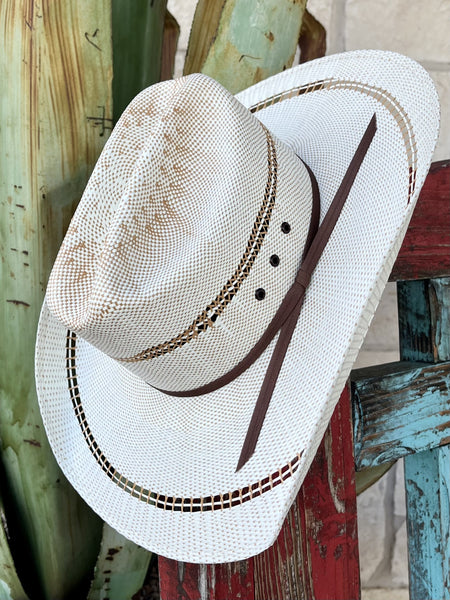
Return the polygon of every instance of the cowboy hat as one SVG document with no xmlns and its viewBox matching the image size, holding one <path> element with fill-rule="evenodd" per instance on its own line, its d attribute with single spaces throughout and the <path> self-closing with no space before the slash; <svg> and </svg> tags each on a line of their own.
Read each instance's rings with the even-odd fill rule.
<svg viewBox="0 0 450 600">
<path fill-rule="evenodd" d="M 357 51 L 316 60 L 286 71 L 233 96 L 205 75 L 193 75 L 151 86 L 132 101 L 116 125 L 98 161 L 63 242 L 50 277 L 39 325 L 36 350 L 36 377 L 40 407 L 52 449 L 65 474 L 87 503 L 111 526 L 140 545 L 162 555 L 188 562 L 222 562 L 242 559 L 261 552 L 273 542 L 306 473 L 359 350 L 398 251 L 430 163 L 438 132 L 439 109 L 435 88 L 423 68 L 405 56 L 379 51 Z"/>
</svg>

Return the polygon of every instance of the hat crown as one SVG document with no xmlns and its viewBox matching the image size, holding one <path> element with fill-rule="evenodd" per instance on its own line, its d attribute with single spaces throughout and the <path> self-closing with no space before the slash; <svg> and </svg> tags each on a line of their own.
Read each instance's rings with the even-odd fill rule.
<svg viewBox="0 0 450 600">
<path fill-rule="evenodd" d="M 182 390 L 200 387 L 228 371 L 251 349 L 271 319 L 295 277 L 308 231 L 311 206 L 311 185 L 305 167 L 292 151 L 273 138 L 257 119 L 217 82 L 199 74 L 149 88 L 136 97 L 119 120 L 96 166 L 63 243 L 49 281 L 47 300 L 50 310 L 63 324 L 158 388 Z M 290 222 L 288 235 L 281 224 Z"/>
</svg>

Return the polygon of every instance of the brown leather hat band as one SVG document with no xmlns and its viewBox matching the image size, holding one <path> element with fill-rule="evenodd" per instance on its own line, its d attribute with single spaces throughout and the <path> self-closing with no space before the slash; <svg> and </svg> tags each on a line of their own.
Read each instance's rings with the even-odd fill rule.
<svg viewBox="0 0 450 600">
<path fill-rule="evenodd" d="M 363 136 L 329 209 L 326 214 L 299 270 L 296 281 L 299 285 L 299 293 L 297 303 L 289 317 L 284 321 L 267 370 L 253 413 L 237 466 L 237 471 L 247 462 L 254 452 L 275 385 L 280 371 L 303 304 L 306 288 L 321 255 L 330 237 L 344 205 L 357 174 L 376 131 L 376 115 L 374 114 Z"/>
<path fill-rule="evenodd" d="M 198 388 L 184 391 L 169 391 L 155 388 L 164 393 L 176 397 L 189 397 L 202 395 L 213 392 L 229 383 L 238 377 L 258 359 L 278 332 L 280 333 L 267 370 L 253 413 L 237 466 L 237 471 L 247 462 L 254 452 L 275 385 L 300 314 L 306 290 L 316 266 L 337 222 L 355 179 L 376 131 L 376 115 L 374 114 L 361 140 L 327 213 L 319 227 L 320 205 L 319 191 L 317 182 L 310 168 L 305 164 L 311 178 L 313 194 L 313 203 L 310 227 L 303 255 L 302 263 L 293 284 L 287 293 L 266 330 L 250 352 L 226 374 L 207 384 Z"/>
<path fill-rule="evenodd" d="M 204 385 L 197 388 L 183 391 L 172 391 L 155 388 L 168 395 L 176 397 L 189 397 L 198 396 L 213 392 L 228 384 L 239 376 L 251 366 L 255 362 L 268 346 L 280 329 L 284 322 L 289 316 L 294 309 L 298 301 L 300 291 L 298 286 L 300 282 L 295 280 L 279 307 L 271 321 L 259 340 L 246 356 L 229 371 L 222 376 Z M 311 244 L 317 234 L 320 218 L 320 201 L 318 184 L 310 168 L 302 161 L 310 175 L 312 187 L 312 206 L 310 223 L 302 260 L 306 257 Z"/>
</svg>

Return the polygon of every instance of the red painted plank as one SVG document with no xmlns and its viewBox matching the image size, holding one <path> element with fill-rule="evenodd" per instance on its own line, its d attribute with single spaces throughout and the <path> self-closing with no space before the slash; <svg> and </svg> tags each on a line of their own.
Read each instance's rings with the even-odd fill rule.
<svg viewBox="0 0 450 600">
<path fill-rule="evenodd" d="M 200 566 L 195 564 L 187 563 L 182 563 L 159 556 L 158 561 L 160 592 L 161 600 L 201 600 L 199 585 L 200 573 Z"/>
<path fill-rule="evenodd" d="M 252 558 L 248 560 L 226 564 L 208 565 L 208 572 L 207 570 L 209 598 L 211 600 L 224 600 L 229 599 L 250 600 L 254 600 L 254 563 Z"/>
<path fill-rule="evenodd" d="M 238 600 L 254 600 L 254 582 L 253 559 L 231 563 L 214 565 L 202 565 L 178 562 L 159 556 L 158 561 L 161 600 L 223 600 L 240 598 Z"/>
<path fill-rule="evenodd" d="M 437 162 L 432 164 L 419 198 L 401 249 L 389 280 L 407 280 L 449 276 L 450 270 L 450 160 Z"/>
<path fill-rule="evenodd" d="M 349 389 L 345 388 L 308 474 L 274 545 L 266 551 L 250 560 L 221 565 L 201 565 L 185 564 L 159 557 L 159 571 L 161 600 L 236 600 L 282 600 L 304 598 L 311 600 L 359 599 L 359 566 L 356 511 L 356 499 Z"/>
<path fill-rule="evenodd" d="M 345 388 L 326 433 L 301 489 L 291 509 L 275 544 L 265 552 L 255 557 L 255 600 L 271 599 L 276 600 L 303 598 L 310 600 L 356 599 L 360 597 L 358 544 L 357 535 L 356 495 L 355 488 L 349 389 Z"/>
<path fill-rule="evenodd" d="M 346 387 L 336 408 L 317 455 L 302 489 L 305 510 L 308 546 L 309 569 L 312 577 L 313 598 L 318 600 L 347 599 L 356 599 L 360 597 L 359 557 L 357 530 L 357 512 L 350 393 L 349 387 Z"/>
</svg>

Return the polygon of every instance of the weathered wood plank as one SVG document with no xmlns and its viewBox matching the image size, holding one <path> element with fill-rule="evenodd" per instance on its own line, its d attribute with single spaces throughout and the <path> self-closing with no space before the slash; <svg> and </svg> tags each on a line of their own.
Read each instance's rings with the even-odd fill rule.
<svg viewBox="0 0 450 600">
<path fill-rule="evenodd" d="M 400 352 L 404 360 L 417 360 L 429 362 L 450 361 L 450 277 L 397 283 L 398 294 L 399 320 L 400 332 Z"/>
<path fill-rule="evenodd" d="M 160 556 L 158 558 L 158 565 L 160 588 L 160 596 L 161 600 L 200 600 L 201 596 L 198 587 L 200 565 L 179 562 Z"/>
<path fill-rule="evenodd" d="M 357 531 L 356 496 L 351 428 L 349 388 L 345 388 L 305 480 L 284 524 L 276 543 L 265 552 L 255 557 L 255 600 L 265 600 L 269 598 L 275 600 L 332 600 L 337 598 L 356 599 L 360 597 L 359 566 Z"/>
<path fill-rule="evenodd" d="M 433 362 L 433 341 L 431 333 L 430 312 L 430 300 L 429 293 L 430 279 L 404 282 L 397 282 L 397 298 L 399 310 L 399 339 L 400 353 L 404 360 L 413 361 L 418 361 Z M 415 314 L 415 318 L 410 317 Z"/>
<path fill-rule="evenodd" d="M 433 163 L 424 184 L 406 235 L 390 277 L 390 281 L 419 279 L 449 276 L 450 272 L 450 171 L 450 160 Z"/>
<path fill-rule="evenodd" d="M 431 327 L 433 354 L 434 361 L 446 361 L 450 360 L 450 278 L 432 279 L 429 286 L 430 299 Z"/>
<path fill-rule="evenodd" d="M 450 443 L 450 362 L 432 364 L 405 361 L 355 370 L 352 374 L 352 393 L 355 459 L 355 464 L 357 469 L 378 465 L 410 454 Z"/>
<path fill-rule="evenodd" d="M 220 2 L 212 2 L 208 0 L 199 0 L 194 17 L 185 61 L 184 74 L 202 72 L 214 78 L 231 92 L 236 93 L 291 66 L 296 52 L 306 0 L 267 0 L 255 4 L 246 0 L 224 0 Z"/>
<path fill-rule="evenodd" d="M 306 9 L 303 16 L 299 39 L 300 57 L 300 64 L 323 56 L 325 56 L 326 51 L 326 31 L 322 24 Z"/>
<path fill-rule="evenodd" d="M 166 9 L 165 17 L 163 37 L 161 63 L 161 72 L 160 79 L 161 81 L 165 80 L 172 79 L 174 73 L 176 52 L 180 30 L 179 25 L 174 16 Z"/>
<path fill-rule="evenodd" d="M 232 563 L 203 565 L 179 562 L 158 556 L 160 585 L 160 600 L 231 600 L 237 598 L 241 600 L 255 600 L 254 591 L 254 575 L 252 559 Z"/>
<path fill-rule="evenodd" d="M 409 582 L 411 600 L 422 600 L 426 598 L 436 598 L 449 599 L 449 550 L 448 537 L 450 529 L 449 509 L 450 467 L 450 450 L 448 445 L 405 457 L 405 479 L 410 577 Z M 412 356 L 430 361 L 432 367 L 439 369 L 445 361 L 450 361 L 449 334 L 450 280 L 446 278 L 419 282 L 403 282 L 399 287 L 399 321 L 405 332 L 402 336 L 400 352 L 402 358 L 409 360 Z M 449 433 L 446 425 L 441 432 L 443 439 Z M 417 405 L 417 411 L 421 410 L 423 399 Z M 449 395 L 447 390 L 447 404 Z"/>
<path fill-rule="evenodd" d="M 306 599 L 359 598 L 359 569 L 357 545 L 356 504 L 352 448 L 350 431 L 349 396 L 347 388 L 342 396 L 301 489 L 291 509 L 275 544 L 265 552 L 255 557 L 255 600 L 270 598 L 275 600 L 292 599 Z"/>
<path fill-rule="evenodd" d="M 450 446 L 445 446 L 434 450 L 410 455 L 405 460 L 405 480 L 407 503 L 407 521 L 409 548 L 410 592 L 410 600 L 438 599 L 450 600 L 450 577 L 449 573 L 450 557 L 449 501 L 450 497 Z"/>
<path fill-rule="evenodd" d="M 360 579 L 357 528 L 357 511 L 353 447 L 351 431 L 352 426 L 350 398 L 350 387 L 345 387 L 301 491 L 304 500 L 307 552 L 303 554 L 303 560 L 309 560 L 307 572 L 315 600 L 332 600 L 339 598 L 355 600 L 360 598 Z"/>
<path fill-rule="evenodd" d="M 359 568 L 354 470 L 352 444 L 349 390 L 345 388 L 309 472 L 274 545 L 264 552 L 246 561 L 220 565 L 198 565 L 182 563 L 159 557 L 159 571 L 161 600 L 266 600 L 331 600 L 336 598 L 359 599 Z"/>
</svg>

